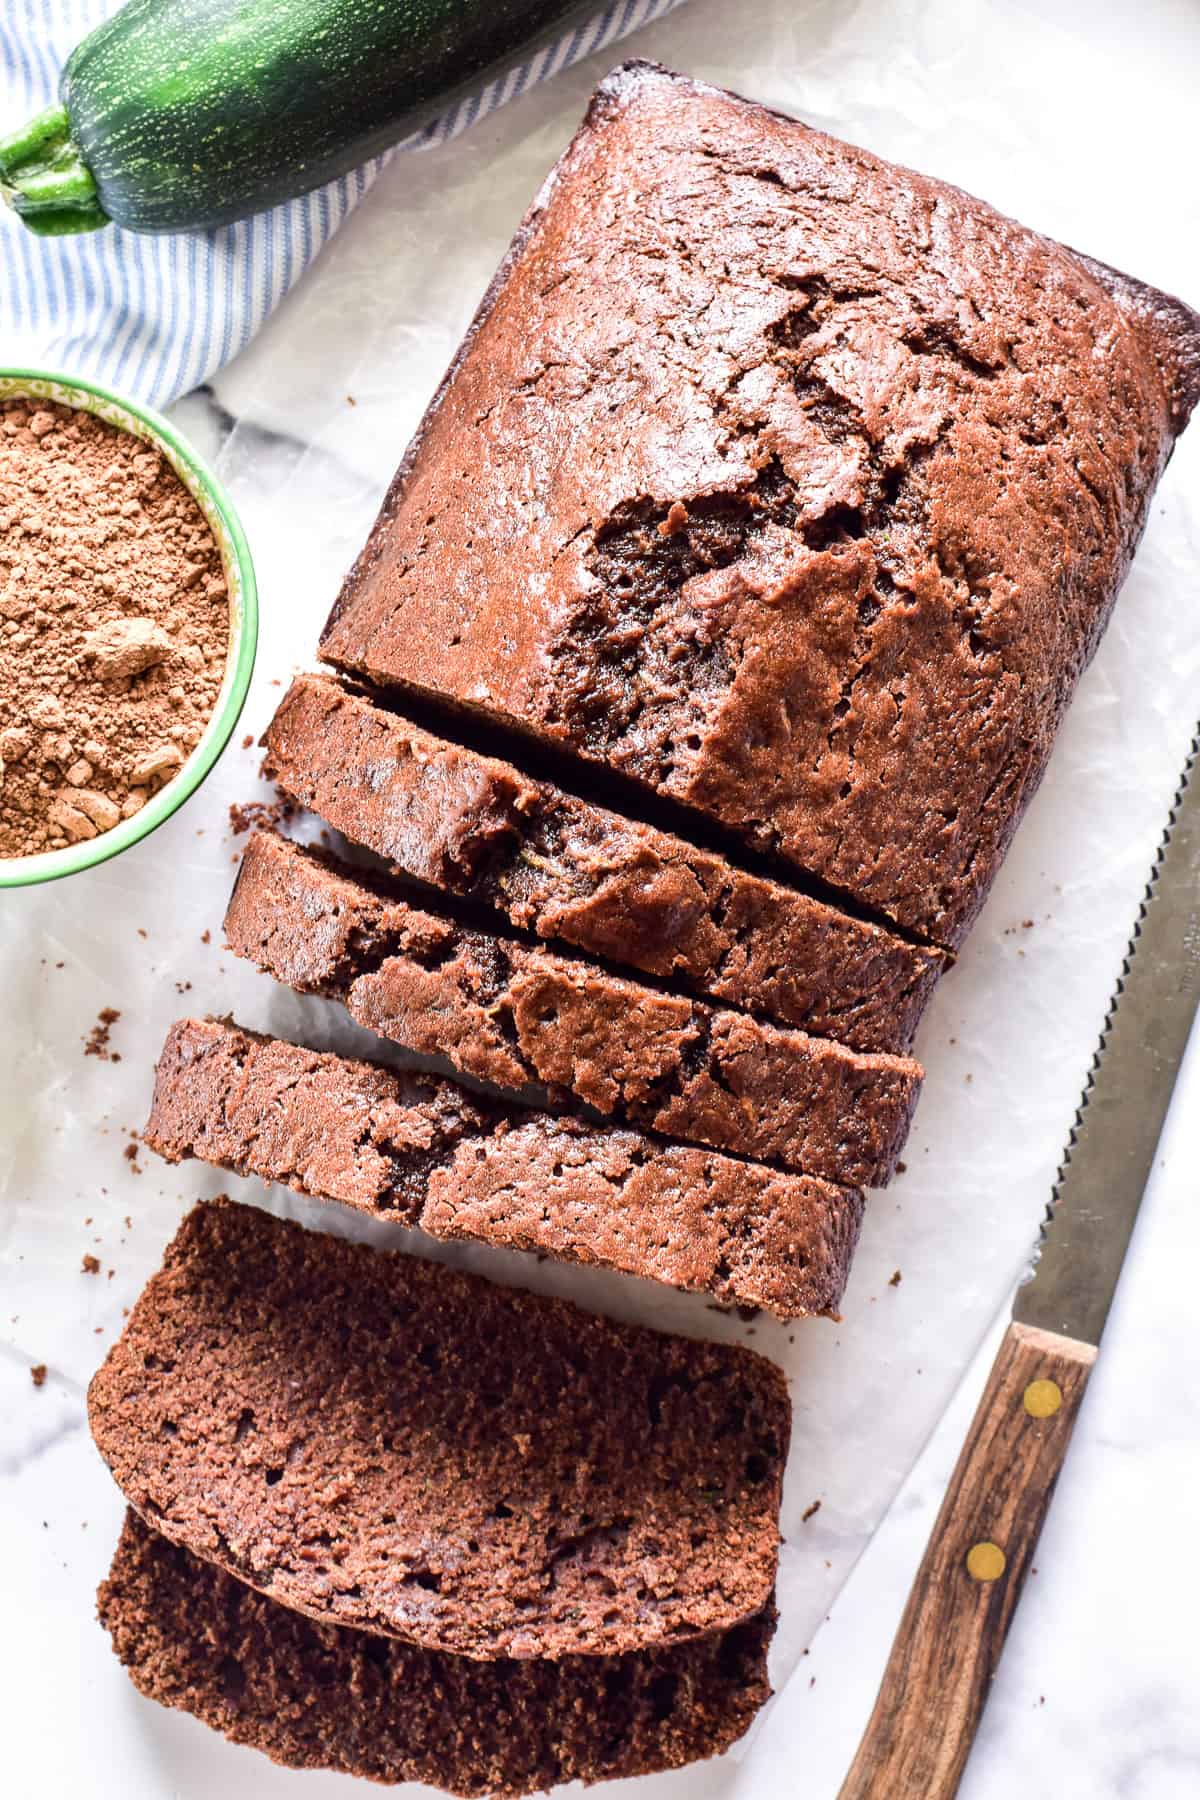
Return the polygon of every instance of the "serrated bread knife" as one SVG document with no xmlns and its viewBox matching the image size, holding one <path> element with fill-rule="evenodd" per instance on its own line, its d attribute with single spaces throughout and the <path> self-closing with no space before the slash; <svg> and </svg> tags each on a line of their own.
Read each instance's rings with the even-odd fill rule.
<svg viewBox="0 0 1200 1800">
<path fill-rule="evenodd" d="M 950 1800 L 956 1791 L 1066 1451 L 1106 1321 L 1200 996 L 1200 736 L 1189 757 L 1070 1136 L 1044 1226 L 1033 1276 L 1018 1291 L 1014 1311 L 957 1464 L 899 1626 L 872 1715 L 838 1800 Z"/>
</svg>

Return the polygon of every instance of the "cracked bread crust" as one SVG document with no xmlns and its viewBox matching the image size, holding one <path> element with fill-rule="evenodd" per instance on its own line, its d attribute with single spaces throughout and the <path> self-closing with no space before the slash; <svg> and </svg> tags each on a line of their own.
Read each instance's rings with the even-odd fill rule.
<svg viewBox="0 0 1200 1800">
<path fill-rule="evenodd" d="M 439 738 L 327 677 L 305 675 L 293 682 L 265 733 L 265 770 L 286 793 L 407 876 L 502 913 L 513 925 L 685 988 L 865 1051 L 907 1050 L 946 959 L 782 884 L 739 869 L 720 856 L 526 775 L 509 763 Z"/>
<path fill-rule="evenodd" d="M 377 890 L 344 866 L 271 833 L 259 832 L 248 843 L 224 922 L 228 947 L 294 988 L 339 1000 L 356 1022 L 418 1053 L 447 1058 L 462 1074 L 519 1092 L 540 1086 L 559 1104 L 577 1104 L 683 1141 L 698 1142 L 854 1186 L 884 1185 L 894 1171 L 920 1090 L 922 1071 L 911 1059 L 857 1054 L 834 1043 L 658 991 L 518 940 L 481 932 Z"/>
<path fill-rule="evenodd" d="M 341 668 L 502 721 L 615 769 L 713 819 L 924 939 L 953 947 L 965 937 L 1049 756 L 1060 717 L 1097 642 L 1143 526 L 1152 489 L 1200 391 L 1200 319 L 1182 304 L 1019 226 L 977 200 L 736 97 L 643 63 L 611 76 L 532 210 L 402 468 L 326 627 L 321 654 Z"/>
<path fill-rule="evenodd" d="M 693 1147 L 652 1142 L 640 1133 L 502 1105 L 468 1094 L 451 1082 L 384 1069 L 248 1033 L 229 1023 L 192 1019 L 172 1026 L 157 1066 L 153 1106 L 142 1140 L 170 1162 L 190 1157 L 381 1216 L 444 1240 L 470 1240 L 611 1268 L 686 1290 L 710 1293 L 720 1304 L 758 1306 L 784 1319 L 837 1311 L 864 1215 L 862 1192 Z"/>
<path fill-rule="evenodd" d="M 338 1239 L 224 1200 L 198 1205 L 186 1218 L 88 1391 L 91 1433 L 130 1505 L 163 1535 L 306 1616 L 480 1659 L 624 1654 L 726 1630 L 760 1613 L 770 1600 L 777 1566 L 779 1493 L 791 1422 L 786 1383 L 777 1367 L 742 1347 L 673 1337 L 597 1318 L 565 1302 L 504 1289 L 431 1263 Z"/>
<path fill-rule="evenodd" d="M 468 1800 L 525 1795 L 577 1779 L 591 1782 L 663 1771 L 719 1754 L 739 1738 L 770 1694 L 765 1661 L 776 1618 L 773 1605 L 727 1632 L 625 1656 L 481 1662 L 434 1652 L 345 1627 L 323 1625 L 284 1608 L 156 1533 L 130 1511 L 98 1600 L 99 1617 L 134 1684 L 145 1697 L 191 1714 L 229 1738 L 291 1768 L 333 1770 L 391 1784 L 419 1780 Z"/>
</svg>

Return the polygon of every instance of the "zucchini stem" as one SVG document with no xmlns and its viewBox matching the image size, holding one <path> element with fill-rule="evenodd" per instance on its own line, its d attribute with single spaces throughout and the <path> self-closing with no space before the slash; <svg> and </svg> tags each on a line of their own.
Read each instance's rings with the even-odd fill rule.
<svg viewBox="0 0 1200 1800">
<path fill-rule="evenodd" d="M 73 235 L 102 228 L 111 222 L 99 204 L 88 207 L 49 208 L 35 212 L 18 214 L 24 225 L 36 235 L 44 237 Z"/>
<path fill-rule="evenodd" d="M 66 143 L 69 135 L 69 120 L 65 107 L 58 105 L 46 109 L 19 130 L 0 139 L 0 177 L 11 182 L 22 168 L 31 164 L 40 165 L 49 160 L 53 153 Z"/>
<path fill-rule="evenodd" d="M 95 181 L 72 139 L 67 111 L 61 104 L 45 110 L 19 130 L 0 140 L 0 193 L 26 224 L 40 235 L 55 235 L 97 229 L 109 222 L 98 198 Z"/>
</svg>

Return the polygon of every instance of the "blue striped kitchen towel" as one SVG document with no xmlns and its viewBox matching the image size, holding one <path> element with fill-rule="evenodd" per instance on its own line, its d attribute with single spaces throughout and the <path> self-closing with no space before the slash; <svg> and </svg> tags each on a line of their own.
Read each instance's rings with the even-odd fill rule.
<svg viewBox="0 0 1200 1800">
<path fill-rule="evenodd" d="M 463 100 L 386 156 L 297 201 L 231 226 L 190 235 L 140 236 L 115 229 L 60 239 L 38 239 L 12 218 L 0 217 L 0 364 L 35 364 L 93 377 L 151 405 L 163 406 L 206 380 L 244 346 L 371 186 L 390 156 L 444 141 L 535 84 L 673 10 L 682 0 L 615 0 L 519 66 Z M 56 99 L 59 70 L 76 44 L 117 6 L 117 0 L 0 0 L 0 129 L 9 130 Z"/>
</svg>

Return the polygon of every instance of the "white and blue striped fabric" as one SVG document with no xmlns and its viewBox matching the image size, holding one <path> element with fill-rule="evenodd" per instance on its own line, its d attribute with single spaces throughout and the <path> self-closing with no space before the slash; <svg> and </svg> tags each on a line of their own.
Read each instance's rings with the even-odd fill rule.
<svg viewBox="0 0 1200 1800">
<path fill-rule="evenodd" d="M 506 75 L 471 95 L 387 155 L 298 201 L 228 227 L 189 235 L 139 236 L 113 228 L 58 240 L 37 238 L 11 217 L 0 217 L 0 364 L 32 363 L 98 379 L 146 403 L 160 407 L 202 383 L 244 346 L 367 191 L 391 156 L 442 142 L 530 87 L 672 10 L 682 0 L 616 0 Z M 117 6 L 117 0 L 0 0 L 0 133 L 13 129 L 56 99 L 59 70 L 76 44 Z"/>
</svg>

